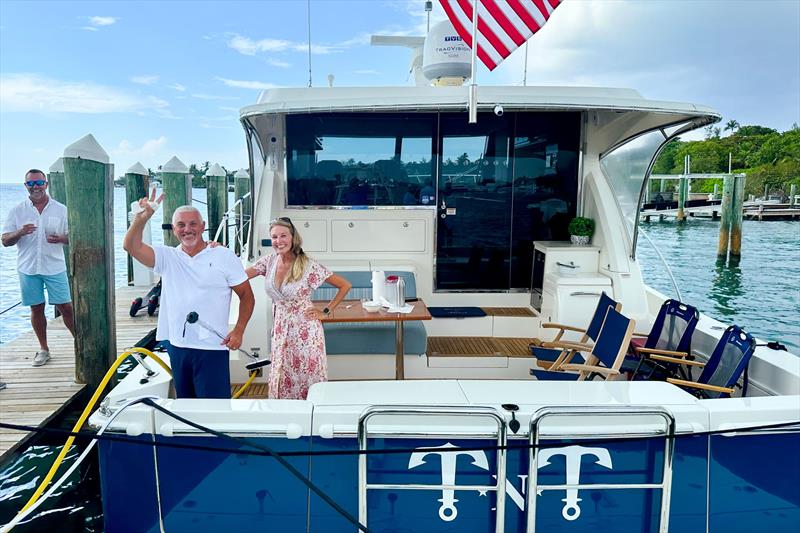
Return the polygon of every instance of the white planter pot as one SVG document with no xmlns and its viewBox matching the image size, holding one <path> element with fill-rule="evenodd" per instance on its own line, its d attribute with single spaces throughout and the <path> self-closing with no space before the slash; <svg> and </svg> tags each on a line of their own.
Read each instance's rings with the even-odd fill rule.
<svg viewBox="0 0 800 533">
<path fill-rule="evenodd" d="M 590 236 L 585 236 L 571 235 L 570 239 L 572 244 L 575 245 L 588 245 L 590 240 Z"/>
</svg>

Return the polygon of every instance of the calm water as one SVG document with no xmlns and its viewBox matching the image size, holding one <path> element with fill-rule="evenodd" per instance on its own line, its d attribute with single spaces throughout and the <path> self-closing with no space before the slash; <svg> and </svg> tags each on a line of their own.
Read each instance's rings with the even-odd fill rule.
<svg viewBox="0 0 800 533">
<path fill-rule="evenodd" d="M 703 312 L 725 323 L 737 323 L 764 340 L 780 340 L 793 352 L 800 352 L 800 222 L 744 222 L 742 248 L 744 256 L 738 265 L 718 265 L 716 261 L 718 222 L 690 219 L 685 225 L 672 222 L 653 222 L 642 226 L 666 257 L 681 289 L 683 300 L 696 306 Z M 102 510 L 98 496 L 99 490 L 96 456 L 60 490 L 61 497 L 45 504 L 31 523 L 19 527 L 15 531 L 102 531 Z M 51 438 L 0 466 L 0 524 L 7 522 L 28 498 L 56 456 L 62 439 Z M 647 283 L 668 296 L 676 297 L 666 271 L 652 248 L 644 239 L 640 239 L 638 254 Z M 14 248 L 0 250 L 0 312 L 20 300 L 16 272 L 16 254 Z M 115 189 L 115 277 L 117 285 L 126 284 L 126 260 L 120 246 L 125 225 L 125 189 Z M 29 329 L 28 309 L 18 307 L 0 316 L 0 345 Z M 26 196 L 20 185 L 0 185 L 0 215 L 4 221 L 9 209 Z M 193 190 L 194 199 L 205 201 L 205 190 Z M 154 242 L 162 242 L 161 232 L 154 232 Z M 195 204 L 205 214 L 205 204 Z M 64 421 L 62 427 L 71 427 L 70 421 Z M 77 457 L 78 451 L 72 451 L 69 458 Z M 161 220 L 156 220 L 152 227 L 159 227 Z"/>
</svg>

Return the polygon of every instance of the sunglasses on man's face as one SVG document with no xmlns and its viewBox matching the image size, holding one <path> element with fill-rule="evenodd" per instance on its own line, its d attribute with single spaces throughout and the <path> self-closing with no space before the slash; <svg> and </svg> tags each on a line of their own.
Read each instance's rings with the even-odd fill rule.
<svg viewBox="0 0 800 533">
<path fill-rule="evenodd" d="M 26 181 L 25 184 L 28 187 L 32 187 L 37 186 L 41 187 L 45 185 L 47 182 L 46 180 L 29 180 L 31 181 Z"/>
</svg>

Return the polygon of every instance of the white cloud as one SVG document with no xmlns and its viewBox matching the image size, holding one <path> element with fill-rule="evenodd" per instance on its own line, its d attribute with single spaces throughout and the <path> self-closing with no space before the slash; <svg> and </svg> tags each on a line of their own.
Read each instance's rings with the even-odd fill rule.
<svg viewBox="0 0 800 533">
<path fill-rule="evenodd" d="M 235 100 L 239 97 L 229 96 L 213 95 L 209 94 L 201 93 L 195 93 L 190 96 L 198 99 L 205 100 Z"/>
<path fill-rule="evenodd" d="M 175 83 L 173 84 L 167 86 L 167 87 L 177 91 L 182 92 L 186 91 L 186 87 L 183 85 L 179 83 Z"/>
<path fill-rule="evenodd" d="M 227 106 L 220 106 L 219 109 L 225 111 L 229 111 L 238 113 L 239 112 L 239 108 Z"/>
<path fill-rule="evenodd" d="M 165 111 L 169 104 L 161 99 L 129 93 L 123 90 L 90 82 L 81 82 L 58 80 L 32 74 L 3 74 L 0 78 L 0 109 L 5 112 L 62 113 L 84 113 L 88 114 L 141 112 L 148 111 Z"/>
<path fill-rule="evenodd" d="M 269 65 L 281 68 L 288 68 L 292 65 L 288 62 L 280 60 L 273 58 L 268 58 L 266 61 Z"/>
<path fill-rule="evenodd" d="M 106 16 L 92 16 L 87 18 L 91 26 L 98 27 L 109 26 L 114 24 L 120 19 L 116 17 Z"/>
<path fill-rule="evenodd" d="M 96 32 L 100 30 L 99 29 L 95 27 L 87 26 L 80 28 L 87 31 L 92 31 Z"/>
<path fill-rule="evenodd" d="M 131 76 L 130 81 L 137 84 L 148 85 L 152 85 L 159 81 L 159 75 L 140 75 L 136 76 Z"/>
<path fill-rule="evenodd" d="M 356 70 L 355 69 L 354 74 L 365 75 L 372 75 L 379 74 L 379 72 L 375 70 L 369 69 L 363 69 L 361 70 Z"/>
<path fill-rule="evenodd" d="M 226 86 L 236 88 L 260 90 L 270 89 L 278 87 L 274 84 L 256 81 L 239 80 L 235 80 L 218 77 L 216 77 L 217 80 L 223 82 Z"/>
<path fill-rule="evenodd" d="M 292 51 L 297 52 L 308 52 L 308 43 L 276 39 L 264 39 L 256 40 L 234 33 L 227 43 L 229 47 L 244 55 L 254 56 L 259 53 Z M 311 44 L 311 54 L 323 55 L 339 52 L 350 45 L 344 44 L 335 45 Z"/>
<path fill-rule="evenodd" d="M 164 135 L 157 138 L 146 140 L 142 145 L 137 146 L 126 139 L 122 140 L 117 148 L 112 150 L 112 154 L 120 156 L 145 157 L 151 157 L 160 153 L 166 147 L 168 140 Z"/>
</svg>

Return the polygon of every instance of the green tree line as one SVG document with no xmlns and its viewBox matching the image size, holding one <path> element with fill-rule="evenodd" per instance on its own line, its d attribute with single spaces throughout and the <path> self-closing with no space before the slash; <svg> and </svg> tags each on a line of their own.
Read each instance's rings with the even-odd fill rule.
<svg viewBox="0 0 800 533">
<path fill-rule="evenodd" d="M 684 159 L 686 155 L 691 156 L 691 173 L 724 173 L 728 171 L 728 160 L 731 153 L 732 173 L 743 173 L 747 174 L 745 195 L 762 196 L 766 186 L 771 194 L 788 195 L 792 184 L 796 185 L 800 192 L 800 128 L 796 123 L 790 130 L 783 132 L 757 125 L 740 126 L 736 120 L 729 120 L 723 128 L 711 125 L 705 129 L 705 141 L 689 141 L 673 140 L 666 145 L 655 162 L 652 174 L 680 174 L 684 172 Z M 705 179 L 692 182 L 692 192 L 713 192 L 714 183 L 718 183 L 720 192 L 722 180 Z M 659 185 L 655 180 L 650 183 L 651 190 L 656 191 Z M 721 136 L 724 131 L 731 135 Z"/>
<path fill-rule="evenodd" d="M 201 164 L 192 163 L 189 167 L 189 174 L 191 175 L 193 188 L 206 188 L 207 182 L 205 175 L 210 167 L 210 162 L 207 161 Z M 225 171 L 228 183 L 233 185 L 235 170 L 232 171 L 222 166 L 223 171 Z M 152 168 L 147 168 L 149 176 L 153 176 L 160 181 L 159 175 L 161 171 L 161 166 L 160 164 L 155 172 Z M 115 181 L 115 185 L 120 186 L 125 186 L 125 176 L 120 176 Z"/>
</svg>

